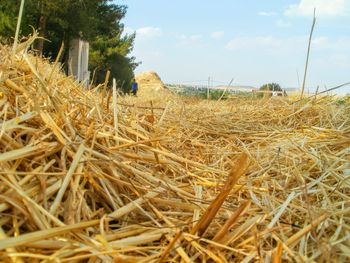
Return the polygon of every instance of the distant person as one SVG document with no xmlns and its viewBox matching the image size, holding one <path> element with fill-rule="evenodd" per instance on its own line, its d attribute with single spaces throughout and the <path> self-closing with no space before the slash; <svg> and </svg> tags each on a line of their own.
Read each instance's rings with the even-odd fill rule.
<svg viewBox="0 0 350 263">
<path fill-rule="evenodd" d="M 132 84 L 132 87 L 131 91 L 134 96 L 137 96 L 138 88 L 138 83 L 134 80 Z"/>
</svg>

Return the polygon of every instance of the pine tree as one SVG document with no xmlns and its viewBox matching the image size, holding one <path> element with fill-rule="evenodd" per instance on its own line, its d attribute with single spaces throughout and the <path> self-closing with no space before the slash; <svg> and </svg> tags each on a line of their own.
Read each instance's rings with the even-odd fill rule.
<svg viewBox="0 0 350 263">
<path fill-rule="evenodd" d="M 133 71 L 137 65 L 135 58 L 128 56 L 132 50 L 134 42 L 135 35 L 123 35 L 124 25 L 120 22 L 126 15 L 127 7 L 122 5 L 115 5 L 109 0 L 26 0 L 21 34 L 25 36 L 30 34 L 32 30 L 31 25 L 39 31 L 39 35 L 47 40 L 37 40 L 34 45 L 35 50 L 46 57 L 56 58 L 62 42 L 66 45 L 63 56 L 63 61 L 67 68 L 69 44 L 72 39 L 79 38 L 89 41 L 91 47 L 90 52 L 91 56 L 89 66 L 90 70 L 96 72 L 95 85 L 104 81 L 104 75 L 108 69 L 111 71 L 111 79 L 116 78 L 121 86 L 122 83 L 125 91 L 127 91 L 134 76 Z M 21 0 L 0 0 L 0 29 L 1 41 L 8 42 L 14 34 L 19 4 Z"/>
</svg>

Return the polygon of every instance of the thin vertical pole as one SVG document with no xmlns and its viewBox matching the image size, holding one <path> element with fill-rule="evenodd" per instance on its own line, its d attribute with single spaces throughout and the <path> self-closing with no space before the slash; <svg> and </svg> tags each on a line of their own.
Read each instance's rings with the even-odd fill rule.
<svg viewBox="0 0 350 263">
<path fill-rule="evenodd" d="M 17 47 L 19 34 L 20 26 L 22 18 L 23 13 L 24 5 L 25 0 L 21 0 L 20 8 L 18 17 L 16 29 L 14 42 L 13 47 L 13 55 L 15 54 Z"/>
<path fill-rule="evenodd" d="M 207 94 L 207 100 L 209 100 L 210 92 L 210 77 L 208 77 L 208 81 Z"/>
<path fill-rule="evenodd" d="M 306 79 L 307 71 L 308 67 L 309 59 L 311 44 L 312 37 L 314 29 L 315 23 L 316 23 L 315 10 L 317 9 L 314 9 L 314 13 L 312 25 L 310 34 L 309 38 L 307 54 L 306 62 L 305 67 L 303 82 L 302 84 L 301 91 L 300 99 L 303 99 L 304 92 Z"/>
<path fill-rule="evenodd" d="M 114 77 L 113 80 L 113 85 L 112 89 L 113 95 L 113 102 L 114 118 L 114 122 L 115 134 L 118 135 L 118 111 L 117 98 L 116 81 Z"/>
</svg>

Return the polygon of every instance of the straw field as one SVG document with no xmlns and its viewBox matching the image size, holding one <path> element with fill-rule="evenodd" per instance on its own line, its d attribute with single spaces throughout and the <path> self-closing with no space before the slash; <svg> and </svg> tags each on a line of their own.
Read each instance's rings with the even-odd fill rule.
<svg viewBox="0 0 350 263">
<path fill-rule="evenodd" d="M 71 78 L 62 74 L 57 66 L 30 55 L 20 45 L 15 55 L 5 46 L 0 47 L 0 260 L 4 262 L 253 262 L 257 261 L 272 262 L 344 262 L 350 260 L 350 150 L 350 104 L 337 105 L 332 97 L 325 96 L 297 101 L 292 98 L 271 98 L 267 99 L 235 98 L 225 101 L 209 101 L 175 96 L 166 90 L 146 93 L 137 98 L 112 94 L 100 87 L 87 91 Z"/>
</svg>

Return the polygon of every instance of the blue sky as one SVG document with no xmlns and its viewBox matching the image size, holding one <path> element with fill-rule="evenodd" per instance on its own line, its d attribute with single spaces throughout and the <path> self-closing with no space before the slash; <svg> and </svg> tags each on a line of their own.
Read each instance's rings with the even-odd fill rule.
<svg viewBox="0 0 350 263">
<path fill-rule="evenodd" d="M 148 70 L 156 70 L 165 83 L 180 83 L 193 82 L 197 84 L 205 83 L 209 76 L 216 81 L 227 83 L 233 78 L 235 84 L 259 86 L 268 82 L 276 82 L 285 87 L 298 87 L 298 77 L 302 80 L 304 68 L 307 44 L 312 18 L 313 8 L 316 7 L 317 22 L 314 33 L 306 85 L 311 91 L 318 85 L 322 89 L 350 81 L 350 0 L 250 0 L 246 1 L 228 0 L 209 1 L 191 0 L 168 1 L 164 0 L 119 0 L 114 3 L 128 5 L 128 11 L 126 17 L 123 21 L 127 33 L 136 32 L 136 39 L 133 54 L 142 64 L 136 69 L 136 73 Z M 350 92 L 350 88 L 342 88 L 341 93 Z"/>
</svg>

